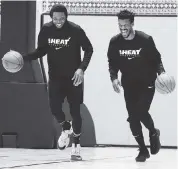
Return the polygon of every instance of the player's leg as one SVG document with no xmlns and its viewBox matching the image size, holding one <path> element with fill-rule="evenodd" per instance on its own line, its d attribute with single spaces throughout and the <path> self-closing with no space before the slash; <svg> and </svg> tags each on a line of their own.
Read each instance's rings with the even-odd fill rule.
<svg viewBox="0 0 178 169">
<path fill-rule="evenodd" d="M 152 102 L 154 96 L 155 90 L 155 89 L 154 85 L 149 86 L 151 85 L 144 87 L 141 94 L 140 93 L 140 97 L 138 105 L 140 113 L 140 119 L 141 121 L 144 125 L 149 131 L 150 141 L 150 146 L 151 154 L 157 154 L 159 151 L 161 146 L 160 141 L 160 137 L 159 139 L 160 133 L 159 129 L 157 129 L 155 128 L 153 120 L 150 114 L 149 113 L 150 106 Z"/>
<path fill-rule="evenodd" d="M 51 111 L 54 116 L 61 125 L 62 127 L 62 131 L 58 141 L 58 146 L 60 150 L 64 149 L 68 146 L 70 139 L 69 141 L 69 137 L 71 126 L 71 124 L 69 122 L 65 121 L 65 115 L 62 109 L 62 104 L 66 95 L 65 91 L 66 91 L 65 87 L 65 83 L 64 81 L 58 82 L 54 82 L 50 80 L 49 83 L 48 89 L 49 95 L 49 100 Z"/>
<path fill-rule="evenodd" d="M 126 107 L 129 115 L 128 121 L 130 125 L 130 127 L 132 134 L 137 142 L 139 146 L 139 153 L 137 157 L 136 156 L 136 161 L 139 162 L 145 162 L 147 158 L 151 157 L 150 156 L 147 148 L 145 144 L 143 135 L 142 131 L 142 127 L 140 121 L 140 120 L 137 115 L 137 107 L 136 107 L 138 100 L 138 90 L 137 88 L 131 89 L 133 88 L 124 87 L 124 95 L 126 103 Z"/>
<path fill-rule="evenodd" d="M 80 86 L 75 86 L 71 85 L 69 88 L 68 93 L 68 99 L 70 107 L 70 112 L 73 120 L 72 121 L 73 134 L 72 141 L 72 148 L 71 159 L 74 160 L 82 160 L 80 153 L 80 138 L 81 134 L 82 120 L 80 112 L 80 104 L 84 103 L 83 102 L 83 84 L 78 85 Z"/>
<path fill-rule="evenodd" d="M 80 113 L 80 103 L 76 102 L 77 103 L 70 103 L 70 110 L 72 118 L 73 119 L 72 122 L 73 133 L 72 138 L 72 146 L 71 159 L 74 160 L 82 160 L 80 153 L 80 139 L 81 133 L 82 119 Z"/>
</svg>

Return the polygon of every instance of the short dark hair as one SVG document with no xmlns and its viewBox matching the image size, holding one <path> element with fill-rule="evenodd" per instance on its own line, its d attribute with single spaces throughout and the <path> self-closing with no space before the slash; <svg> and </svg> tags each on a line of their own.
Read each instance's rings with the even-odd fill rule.
<svg viewBox="0 0 178 169">
<path fill-rule="evenodd" d="M 64 13 L 66 16 L 67 18 L 68 14 L 67 10 L 65 6 L 61 4 L 56 4 L 53 6 L 52 7 L 50 11 L 50 16 L 52 19 L 53 13 L 54 12 L 64 12 Z"/>
<path fill-rule="evenodd" d="M 134 18 L 135 14 L 132 12 L 127 10 L 123 10 L 118 13 L 117 14 L 118 19 L 129 19 L 132 24 L 134 22 Z"/>
</svg>

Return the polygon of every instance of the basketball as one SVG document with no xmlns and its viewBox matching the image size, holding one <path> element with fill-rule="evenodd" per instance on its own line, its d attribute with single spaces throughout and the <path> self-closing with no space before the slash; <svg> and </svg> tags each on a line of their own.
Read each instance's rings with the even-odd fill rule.
<svg viewBox="0 0 178 169">
<path fill-rule="evenodd" d="M 15 73 L 21 70 L 23 66 L 23 64 L 24 64 L 22 55 L 18 52 L 11 50 L 5 54 L 2 59 L 2 64 L 5 70 L 12 73 Z"/>
<path fill-rule="evenodd" d="M 167 94 L 173 92 L 175 88 L 176 84 L 175 80 L 173 76 L 170 76 L 165 73 L 160 75 L 159 75 L 156 80 L 155 85 L 156 90 L 160 93 L 163 94 Z"/>
</svg>

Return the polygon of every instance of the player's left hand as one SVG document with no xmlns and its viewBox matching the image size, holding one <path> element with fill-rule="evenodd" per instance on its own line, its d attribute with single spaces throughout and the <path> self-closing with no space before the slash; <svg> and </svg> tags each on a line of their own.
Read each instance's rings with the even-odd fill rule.
<svg viewBox="0 0 178 169">
<path fill-rule="evenodd" d="M 74 86 L 78 86 L 79 85 L 83 82 L 84 78 L 84 73 L 82 69 L 77 69 L 76 72 L 75 72 L 73 77 L 72 80 L 74 80 L 73 83 Z"/>
<path fill-rule="evenodd" d="M 159 73 L 158 72 L 158 76 L 163 74 L 167 74 L 165 73 L 167 72 L 163 71 Z"/>
</svg>

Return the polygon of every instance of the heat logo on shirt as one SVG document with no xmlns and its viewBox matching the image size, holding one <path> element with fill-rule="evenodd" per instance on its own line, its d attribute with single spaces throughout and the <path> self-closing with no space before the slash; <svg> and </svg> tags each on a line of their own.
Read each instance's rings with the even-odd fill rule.
<svg viewBox="0 0 178 169">
<path fill-rule="evenodd" d="M 48 43 L 49 45 L 54 47 L 56 51 L 57 50 L 58 50 L 64 47 L 69 47 L 69 42 L 71 38 L 70 36 L 68 39 L 60 39 L 48 38 Z"/>
<path fill-rule="evenodd" d="M 119 50 L 120 57 L 121 56 L 127 57 L 128 60 L 130 60 L 137 57 L 140 57 L 140 52 L 142 48 L 138 49 L 140 50 Z"/>
</svg>

